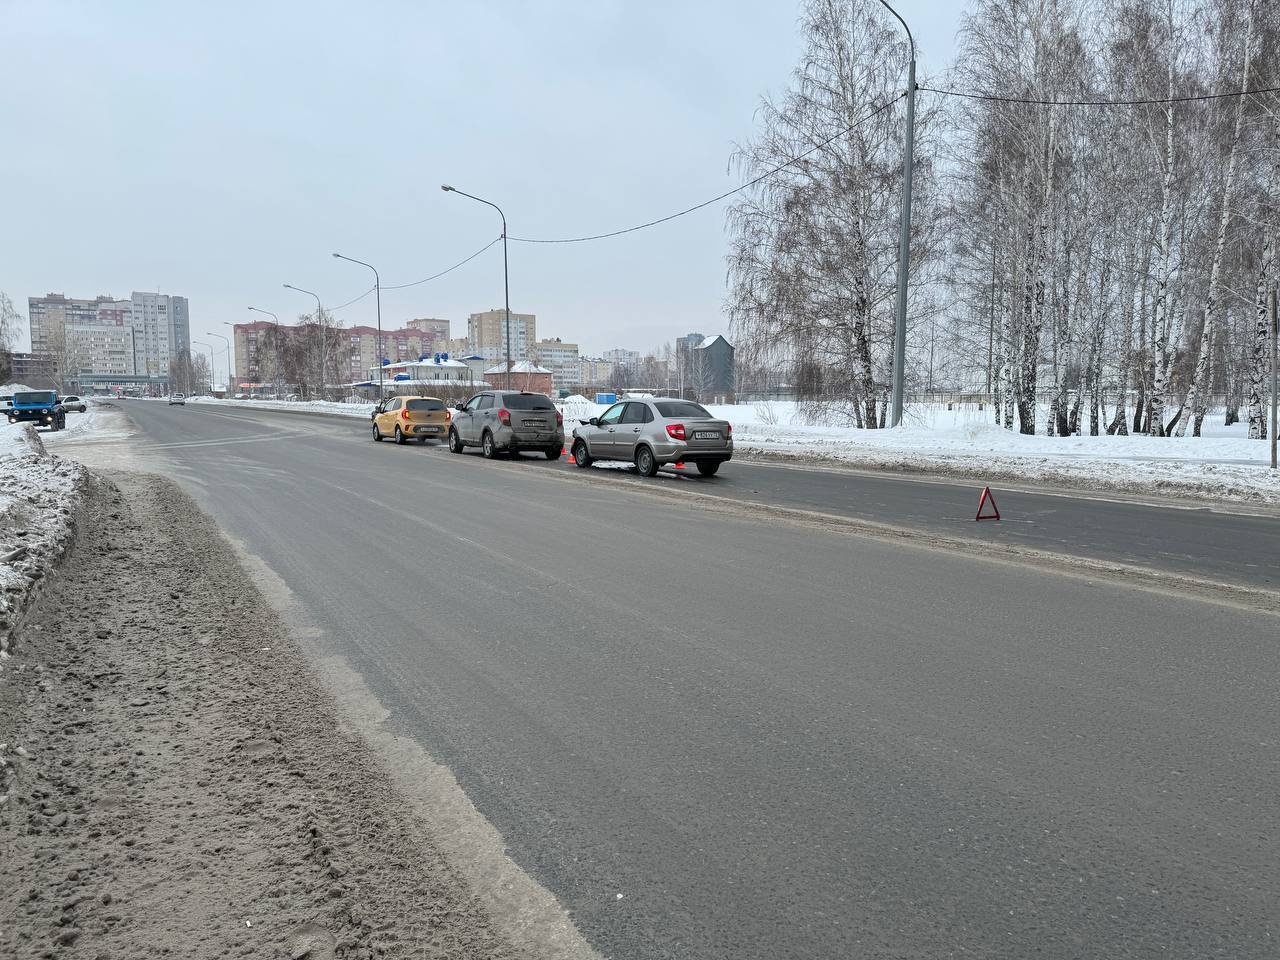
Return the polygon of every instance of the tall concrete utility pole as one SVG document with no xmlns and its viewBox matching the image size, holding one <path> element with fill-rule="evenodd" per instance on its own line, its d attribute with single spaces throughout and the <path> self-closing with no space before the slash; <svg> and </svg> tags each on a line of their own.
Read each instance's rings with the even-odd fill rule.
<svg viewBox="0 0 1280 960">
<path fill-rule="evenodd" d="M 914 113 L 916 82 L 916 49 L 911 31 L 903 19 L 886 0 L 880 2 L 897 18 L 907 32 L 911 50 L 908 76 L 903 178 L 898 269 L 891 415 L 890 420 L 891 426 L 899 426 L 902 421 L 904 393 L 907 292 L 909 274 L 914 132 Z"/>
</svg>

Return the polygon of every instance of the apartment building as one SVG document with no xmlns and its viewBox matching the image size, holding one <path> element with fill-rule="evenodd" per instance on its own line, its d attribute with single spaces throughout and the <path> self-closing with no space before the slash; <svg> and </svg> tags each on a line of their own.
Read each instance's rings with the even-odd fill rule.
<svg viewBox="0 0 1280 960">
<path fill-rule="evenodd" d="M 615 366 L 613 362 L 600 358 L 580 358 L 578 365 L 578 375 L 577 384 L 588 387 L 608 386 L 612 385 Z"/>
<path fill-rule="evenodd" d="M 531 348 L 531 358 L 542 367 L 550 369 L 553 375 L 553 386 L 557 389 L 567 389 L 577 384 L 579 372 L 579 348 L 577 343 L 565 343 L 559 338 L 536 341 Z"/>
<path fill-rule="evenodd" d="M 190 349 L 189 303 L 186 298 L 154 293 L 134 292 L 128 301 L 101 294 L 93 299 L 80 299 L 52 293 L 27 299 L 33 354 L 49 356 L 63 379 L 118 377 L 151 378 L 158 385 L 168 377 L 170 361 L 180 349 Z M 132 352 L 127 362 L 119 354 L 125 347 Z"/>
<path fill-rule="evenodd" d="M 507 336 L 506 313 L 504 307 L 473 314 L 468 317 L 468 352 L 490 360 L 505 359 L 507 351 Z M 530 349 L 536 340 L 536 316 L 532 314 L 521 314 L 513 312 L 510 317 L 511 353 L 512 360 L 524 360 L 528 358 Z"/>
<path fill-rule="evenodd" d="M 67 325 L 95 324 L 100 322 L 100 311 L 106 306 L 113 318 L 118 316 L 119 305 L 124 304 L 123 308 L 127 316 L 129 301 L 120 302 L 109 296 L 101 295 L 93 299 L 69 298 L 62 294 L 51 293 L 44 297 L 28 297 L 28 315 L 33 355 L 50 353 L 62 347 L 61 337 Z"/>
<path fill-rule="evenodd" d="M 420 331 L 423 335 L 423 344 L 428 347 L 425 352 L 435 353 L 447 351 L 446 345 L 450 339 L 450 324 L 448 320 L 433 318 L 415 318 L 405 322 L 404 327 L 409 330 Z"/>
</svg>

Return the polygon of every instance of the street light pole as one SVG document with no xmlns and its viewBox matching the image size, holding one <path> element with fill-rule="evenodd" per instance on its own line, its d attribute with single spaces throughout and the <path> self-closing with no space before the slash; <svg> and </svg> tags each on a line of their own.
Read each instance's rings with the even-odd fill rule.
<svg viewBox="0 0 1280 960">
<path fill-rule="evenodd" d="M 379 389 L 378 398 L 380 403 L 384 398 L 383 344 L 380 308 L 380 277 L 377 269 L 368 263 L 334 252 L 333 257 L 365 266 L 372 270 L 375 276 L 375 284 L 377 320 L 377 366 L 379 374 Z"/>
<path fill-rule="evenodd" d="M 207 332 L 209 336 L 224 340 L 227 366 L 227 394 L 231 393 L 232 370 L 231 351 L 230 340 L 223 335 L 211 332 Z"/>
<path fill-rule="evenodd" d="M 209 351 L 211 379 L 210 386 L 210 394 L 212 395 L 214 387 L 213 378 L 214 380 L 214 350 L 212 346 L 206 343 L 192 340 L 191 342 L 195 345 L 203 347 Z"/>
<path fill-rule="evenodd" d="M 1273 286 L 1270 292 L 1270 309 L 1272 333 L 1271 342 L 1271 432 L 1270 436 L 1271 444 L 1271 467 L 1274 471 L 1277 467 L 1277 354 L 1278 350 L 1277 342 L 1280 337 L 1280 319 L 1277 308 L 1277 289 Z"/>
<path fill-rule="evenodd" d="M 276 400 L 280 399 L 280 337 L 281 337 L 279 320 L 277 314 L 249 305 L 248 310 L 264 314 L 272 317 L 274 322 L 274 343 L 273 356 L 275 368 L 275 386 Z"/>
<path fill-rule="evenodd" d="M 324 390 L 326 347 L 322 305 L 318 294 L 284 282 L 283 287 L 289 289 L 309 295 L 315 298 L 317 304 L 316 319 L 320 336 L 319 363 L 319 390 L 323 396 Z"/>
<path fill-rule="evenodd" d="M 914 39 L 909 28 L 903 19 L 886 0 L 879 0 L 906 29 L 911 50 L 908 76 L 904 161 L 898 267 L 894 357 L 891 416 L 891 426 L 897 427 L 901 424 L 904 392 L 907 293 L 910 258 L 910 242 L 914 132 L 916 53 Z"/>
<path fill-rule="evenodd" d="M 441 185 L 441 189 L 446 192 L 454 192 L 492 207 L 499 212 L 502 222 L 503 257 L 504 261 L 504 283 L 506 348 L 505 352 L 506 366 L 505 389 L 511 390 L 511 370 L 512 366 L 511 351 L 511 317 L 509 301 L 509 281 L 508 264 L 507 225 L 504 212 L 495 203 L 467 193 L 449 185 Z"/>
</svg>

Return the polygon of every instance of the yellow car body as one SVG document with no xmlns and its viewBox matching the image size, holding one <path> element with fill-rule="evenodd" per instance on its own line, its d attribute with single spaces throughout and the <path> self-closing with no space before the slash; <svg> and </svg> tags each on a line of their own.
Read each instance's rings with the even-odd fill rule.
<svg viewBox="0 0 1280 960">
<path fill-rule="evenodd" d="M 446 404 L 438 398 L 409 396 L 395 396 L 386 398 L 376 407 L 372 417 L 372 434 L 374 440 L 392 439 L 401 444 L 414 440 L 424 443 L 428 440 L 443 440 L 447 438 L 451 416 Z"/>
</svg>

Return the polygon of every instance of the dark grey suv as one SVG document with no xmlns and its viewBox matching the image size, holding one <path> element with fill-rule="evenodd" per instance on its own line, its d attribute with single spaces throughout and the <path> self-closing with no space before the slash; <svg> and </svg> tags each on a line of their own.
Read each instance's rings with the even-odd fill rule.
<svg viewBox="0 0 1280 960">
<path fill-rule="evenodd" d="M 487 458 L 494 458 L 501 451 L 517 454 L 523 451 L 540 451 L 551 461 L 562 455 L 564 442 L 563 418 L 549 396 L 537 393 L 505 391 L 484 391 L 456 407 L 448 436 L 450 451 L 461 454 L 466 447 L 479 446 Z"/>
</svg>

